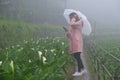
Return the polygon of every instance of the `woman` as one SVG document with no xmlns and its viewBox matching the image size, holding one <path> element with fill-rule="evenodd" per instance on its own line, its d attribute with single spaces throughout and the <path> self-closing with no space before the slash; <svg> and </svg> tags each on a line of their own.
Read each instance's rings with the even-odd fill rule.
<svg viewBox="0 0 120 80">
<path fill-rule="evenodd" d="M 77 76 L 82 75 L 85 71 L 82 61 L 80 56 L 83 51 L 83 44 L 82 33 L 82 29 L 84 24 L 82 20 L 79 18 L 77 14 L 73 12 L 73 14 L 72 12 L 69 16 L 70 19 L 69 28 L 67 32 L 67 36 L 69 40 L 69 49 L 71 54 L 73 55 L 77 62 L 78 67 L 78 71 L 73 74 L 73 76 Z"/>
</svg>

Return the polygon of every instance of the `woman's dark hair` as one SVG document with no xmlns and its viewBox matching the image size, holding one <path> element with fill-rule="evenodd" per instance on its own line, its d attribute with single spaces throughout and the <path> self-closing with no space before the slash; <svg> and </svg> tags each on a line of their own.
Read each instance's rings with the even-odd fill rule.
<svg viewBox="0 0 120 80">
<path fill-rule="evenodd" d="M 73 15 L 78 15 L 74 12 L 69 15 L 70 19 L 71 19 L 75 16 Z"/>
<path fill-rule="evenodd" d="M 78 16 L 75 12 L 71 13 L 69 16 L 71 20 L 74 16 L 75 15 L 77 15 L 76 20 L 77 21 L 79 21 L 80 20 Z"/>
</svg>

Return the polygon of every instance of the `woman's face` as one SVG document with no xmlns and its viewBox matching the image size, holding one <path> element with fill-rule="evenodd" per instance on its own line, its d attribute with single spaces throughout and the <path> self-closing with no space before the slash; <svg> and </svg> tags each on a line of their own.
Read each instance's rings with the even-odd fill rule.
<svg viewBox="0 0 120 80">
<path fill-rule="evenodd" d="M 75 13 L 71 13 L 70 15 L 70 19 L 75 18 L 76 19 L 77 18 L 77 14 Z"/>
<path fill-rule="evenodd" d="M 72 13 L 70 16 L 70 20 L 73 18 L 77 19 L 75 20 L 78 21 L 79 19 L 79 18 L 77 14 L 76 13 Z"/>
<path fill-rule="evenodd" d="M 76 18 L 76 14 L 75 13 L 71 13 L 70 15 L 70 19 L 75 18 Z"/>
<path fill-rule="evenodd" d="M 75 15 L 74 13 L 73 18 L 77 19 L 78 17 L 76 13 Z"/>
</svg>

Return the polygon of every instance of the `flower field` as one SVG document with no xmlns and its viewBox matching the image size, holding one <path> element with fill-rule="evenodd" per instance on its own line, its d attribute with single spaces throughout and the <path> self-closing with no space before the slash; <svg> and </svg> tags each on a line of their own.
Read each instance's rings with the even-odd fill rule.
<svg viewBox="0 0 120 80">
<path fill-rule="evenodd" d="M 0 49 L 0 80 L 65 80 L 67 79 L 66 74 L 67 70 L 66 72 L 67 65 L 73 63 L 73 59 L 71 57 L 68 53 L 68 48 L 66 44 L 66 41 L 60 38 L 53 38 L 55 39 L 49 38 L 40 38 L 40 39 L 36 41 L 32 39 L 29 41 L 25 41 L 21 44 L 20 45 L 12 46 L 8 48 L 4 49 Z"/>
</svg>

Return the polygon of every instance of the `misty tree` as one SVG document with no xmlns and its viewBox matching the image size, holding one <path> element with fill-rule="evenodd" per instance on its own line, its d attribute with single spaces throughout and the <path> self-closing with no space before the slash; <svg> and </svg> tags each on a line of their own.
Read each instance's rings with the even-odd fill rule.
<svg viewBox="0 0 120 80">
<path fill-rule="evenodd" d="M 18 19 L 20 17 L 19 14 L 19 10 L 20 6 L 19 1 L 21 0 L 0 0 L 0 14 L 1 18 L 10 19 Z"/>
<path fill-rule="evenodd" d="M 63 11 L 63 10 L 65 7 L 65 2 L 67 1 L 61 0 L 60 1 L 54 0 L 0 0 L 0 18 L 10 19 L 17 20 L 22 20 L 27 22 L 40 23 L 54 23 L 54 19 L 56 22 L 57 23 L 61 23 L 62 19 L 61 21 L 62 18 L 61 18 Z"/>
</svg>

